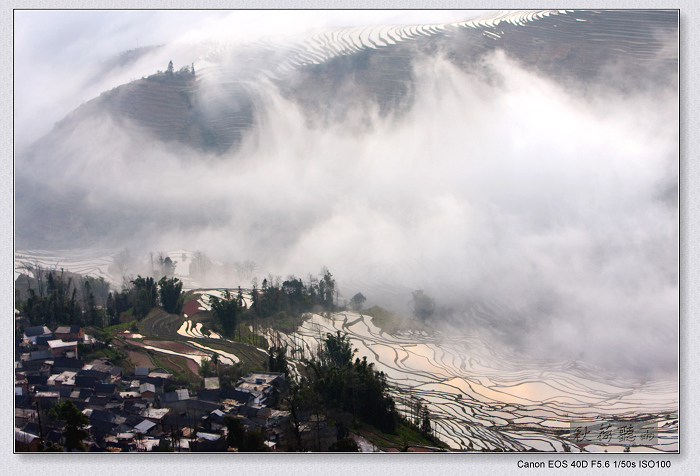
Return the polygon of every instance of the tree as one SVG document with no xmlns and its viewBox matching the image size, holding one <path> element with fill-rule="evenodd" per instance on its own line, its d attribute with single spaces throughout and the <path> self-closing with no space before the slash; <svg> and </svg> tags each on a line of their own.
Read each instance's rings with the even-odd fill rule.
<svg viewBox="0 0 700 476">
<path fill-rule="evenodd" d="M 85 313 L 84 322 L 88 324 L 93 326 L 98 325 L 98 316 L 95 299 L 94 293 L 92 291 L 92 287 L 89 280 L 86 279 L 84 282 L 84 293 Z"/>
<path fill-rule="evenodd" d="M 158 259 L 160 271 L 160 276 L 172 277 L 174 274 L 177 262 L 172 260 L 169 256 L 164 256 L 163 253 L 159 253 L 159 257 Z"/>
<path fill-rule="evenodd" d="M 235 262 L 234 265 L 238 273 L 240 279 L 248 282 L 251 278 L 256 267 L 255 261 L 247 260 L 243 262 Z"/>
<path fill-rule="evenodd" d="M 246 433 L 245 427 L 239 418 L 230 416 L 224 417 L 224 424 L 228 430 L 227 442 L 230 447 L 234 447 L 243 452 L 263 452 L 268 450 L 265 444 L 265 438 L 260 429 L 256 429 Z"/>
<path fill-rule="evenodd" d="M 90 284 L 90 287 L 96 299 L 97 306 L 105 306 L 107 298 L 109 294 L 110 290 L 110 283 L 102 277 L 96 278 L 89 276 L 85 276 L 85 280 Z"/>
<path fill-rule="evenodd" d="M 349 412 L 356 418 L 369 423 L 387 433 L 392 433 L 398 424 L 399 418 L 393 399 L 389 394 L 386 377 L 382 372 L 377 372 L 372 363 L 367 362 L 366 356 L 361 360 L 357 358 L 353 364 L 349 362 L 341 367 L 333 366 L 319 366 L 313 363 L 309 364 L 317 377 L 314 383 L 314 391 L 322 397 L 321 405 L 342 412 Z"/>
<path fill-rule="evenodd" d="M 212 377 L 213 373 L 211 369 L 211 360 L 206 358 L 202 358 L 201 361 L 198 371 L 199 375 L 203 378 L 207 378 Z"/>
<path fill-rule="evenodd" d="M 122 279 L 122 287 L 126 287 L 130 280 L 128 277 L 130 271 L 135 267 L 135 261 L 128 248 L 127 248 L 113 256 L 113 262 L 108 269 L 109 273 L 114 276 L 120 276 Z"/>
<path fill-rule="evenodd" d="M 257 428 L 246 433 L 243 443 L 242 447 L 239 447 L 239 450 L 246 452 L 264 452 L 268 451 L 268 447 L 265 444 L 265 438 L 263 434 L 261 429 Z"/>
<path fill-rule="evenodd" d="M 184 302 L 184 296 L 182 293 L 182 287 L 183 283 L 177 278 L 169 278 L 164 277 L 159 281 L 160 291 L 160 300 L 164 310 L 171 314 L 181 314 Z"/>
<path fill-rule="evenodd" d="M 423 407 L 421 418 L 421 424 L 420 428 L 421 434 L 425 437 L 430 436 L 432 432 L 431 428 L 430 415 L 429 411 L 427 407 Z"/>
<path fill-rule="evenodd" d="M 319 296 L 323 305 L 329 310 L 333 309 L 333 303 L 336 292 L 335 287 L 336 283 L 328 269 L 322 268 L 323 276 L 319 283 Z"/>
<path fill-rule="evenodd" d="M 334 452 L 359 452 L 360 450 L 355 440 L 350 437 L 340 439 L 334 443 L 329 447 L 329 451 Z"/>
<path fill-rule="evenodd" d="M 269 372 L 279 372 L 284 373 L 286 377 L 289 371 L 286 356 L 287 346 L 271 346 L 268 352 L 269 356 Z"/>
<path fill-rule="evenodd" d="M 200 251 L 196 251 L 192 257 L 192 261 L 189 268 L 189 273 L 191 277 L 198 279 L 204 279 L 207 275 L 213 264 L 204 252 Z"/>
<path fill-rule="evenodd" d="M 221 326 L 224 334 L 227 337 L 232 337 L 235 331 L 241 311 L 241 307 L 237 298 L 232 295 L 229 290 L 225 290 L 222 295 L 221 299 L 215 296 L 210 296 L 210 304 L 215 317 Z"/>
<path fill-rule="evenodd" d="M 167 67 L 166 74 L 172 75 L 173 74 L 174 66 L 172 60 L 170 60 Z"/>
<path fill-rule="evenodd" d="M 224 425 L 228 428 L 227 442 L 230 447 L 234 447 L 239 449 L 243 446 L 245 438 L 245 428 L 243 424 L 239 418 L 231 416 L 226 416 L 224 419 Z"/>
<path fill-rule="evenodd" d="M 366 300 L 365 296 L 358 292 L 359 293 L 355 294 L 351 300 L 351 303 L 353 307 L 356 311 L 360 311 L 361 310 L 363 305 Z"/>
<path fill-rule="evenodd" d="M 89 418 L 79 410 L 69 399 L 57 405 L 57 414 L 60 419 L 65 422 L 65 428 L 63 433 L 65 446 L 69 452 L 74 449 L 85 450 L 82 440 L 87 438 L 90 434 L 83 428 L 90 423 Z"/>
<path fill-rule="evenodd" d="M 150 277 L 143 278 L 139 275 L 136 279 L 131 282 L 134 286 L 136 297 L 134 304 L 134 313 L 137 318 L 145 317 L 151 309 L 157 304 L 158 292 L 154 278 Z"/>
<path fill-rule="evenodd" d="M 351 362 L 353 356 L 357 350 L 353 349 L 348 337 L 347 333 L 342 334 L 338 330 L 335 335 L 331 333 L 327 333 L 323 342 L 322 353 L 322 362 L 325 366 L 342 367 Z"/>
<path fill-rule="evenodd" d="M 112 293 L 110 292 L 107 299 L 106 304 L 106 311 L 109 318 L 109 324 L 116 324 L 118 319 L 117 310 L 117 305 L 114 297 Z"/>
<path fill-rule="evenodd" d="M 422 404 L 419 398 L 416 402 L 414 410 L 414 418 L 413 422 L 416 427 L 420 427 L 420 419 L 422 415 Z"/>
<path fill-rule="evenodd" d="M 417 290 L 412 293 L 413 301 L 414 315 L 418 318 L 425 323 L 433 314 L 435 310 L 435 303 L 433 299 L 426 294 L 421 290 Z"/>
<path fill-rule="evenodd" d="M 288 446 L 295 451 L 306 451 L 305 443 L 301 435 L 302 427 L 307 423 L 311 411 L 318 411 L 320 405 L 319 396 L 303 377 L 299 383 L 292 383 L 287 394 L 283 398 L 291 414 L 291 418 L 289 422 L 293 439 L 288 438 Z"/>
</svg>

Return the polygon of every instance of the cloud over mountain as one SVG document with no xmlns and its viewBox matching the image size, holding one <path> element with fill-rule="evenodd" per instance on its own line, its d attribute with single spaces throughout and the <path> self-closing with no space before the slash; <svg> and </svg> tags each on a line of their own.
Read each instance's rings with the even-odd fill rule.
<svg viewBox="0 0 700 476">
<path fill-rule="evenodd" d="M 485 328 L 524 350 L 543 356 L 583 358 L 610 367 L 640 372 L 675 371 L 678 334 L 678 110 L 677 59 L 673 56 L 678 20 L 672 15 L 576 12 L 535 18 L 532 22 L 434 28 L 405 39 L 389 30 L 348 29 L 343 35 L 311 36 L 346 45 L 343 55 L 314 53 L 307 45 L 319 43 L 318 51 L 337 51 L 323 42 L 220 44 L 205 56 L 175 61 L 176 69 L 195 63 L 196 76 L 162 74 L 120 85 L 76 109 L 43 138 L 18 153 L 16 183 L 18 243 L 25 247 L 129 247 L 137 249 L 201 249 L 220 260 L 253 260 L 273 274 L 303 274 L 327 265 L 350 295 L 360 290 L 371 300 L 405 309 L 412 290 L 423 289 L 434 298 L 451 324 Z M 628 30 L 622 38 L 611 33 L 623 23 Z M 167 44 L 157 54 L 177 50 Z M 185 51 L 203 51 L 200 43 Z M 612 55 L 612 43 L 624 51 Z"/>
</svg>

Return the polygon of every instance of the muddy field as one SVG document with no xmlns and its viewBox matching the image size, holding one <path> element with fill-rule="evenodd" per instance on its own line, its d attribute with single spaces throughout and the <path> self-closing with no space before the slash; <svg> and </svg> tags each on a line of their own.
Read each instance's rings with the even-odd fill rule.
<svg viewBox="0 0 700 476">
<path fill-rule="evenodd" d="M 127 343 L 144 348 L 147 346 L 154 347 L 159 347 L 165 350 L 197 356 L 209 355 L 186 344 L 182 343 L 167 341 L 146 341 L 142 342 L 127 340 Z M 188 371 L 196 376 L 199 370 L 199 364 L 194 360 L 179 356 L 175 356 L 164 353 L 158 353 L 158 359 L 176 371 Z M 140 353 L 136 351 L 129 351 L 129 354 L 140 355 L 152 363 L 146 365 L 134 364 L 141 366 L 148 366 L 152 368 L 156 367 L 148 355 Z"/>
<path fill-rule="evenodd" d="M 143 353 L 137 351 L 127 350 L 127 352 L 129 359 L 135 367 L 147 367 L 152 368 L 155 366 L 149 356 Z"/>
<path fill-rule="evenodd" d="M 166 365 L 176 371 L 183 373 L 187 373 L 191 374 L 199 381 L 198 373 L 199 371 L 199 367 L 197 363 L 191 359 L 189 359 L 182 357 L 165 354 L 159 354 L 159 359 Z"/>
</svg>

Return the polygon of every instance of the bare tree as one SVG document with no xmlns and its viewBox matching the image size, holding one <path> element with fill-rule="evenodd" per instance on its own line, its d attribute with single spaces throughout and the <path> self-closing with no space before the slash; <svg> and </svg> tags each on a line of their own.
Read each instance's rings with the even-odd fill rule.
<svg viewBox="0 0 700 476">
<path fill-rule="evenodd" d="M 243 281 L 248 281 L 251 279 L 256 268 L 256 263 L 250 260 L 247 260 L 243 262 L 238 262 L 234 263 L 239 276 L 239 279 Z"/>
</svg>

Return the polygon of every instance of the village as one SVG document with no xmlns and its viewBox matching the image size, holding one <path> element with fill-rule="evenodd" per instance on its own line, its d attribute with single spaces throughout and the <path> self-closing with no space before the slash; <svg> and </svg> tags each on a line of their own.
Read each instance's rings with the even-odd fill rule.
<svg viewBox="0 0 700 476">
<path fill-rule="evenodd" d="M 46 326 L 27 327 L 16 345 L 19 357 L 15 371 L 15 451 L 61 450 L 66 447 L 66 434 L 70 418 L 58 418 L 52 409 L 73 406 L 85 417 L 81 426 L 85 436 L 73 450 L 96 452 L 134 452 L 157 451 L 192 452 L 254 451 L 289 450 L 290 412 L 273 408 L 288 385 L 282 372 L 251 372 L 239 379 L 233 388 L 221 388 L 218 377 L 204 378 L 201 387 L 196 389 L 176 388 L 171 374 L 160 368 L 137 367 L 129 374 L 106 358 L 85 362 L 79 356 L 78 344 L 89 345 L 95 341 L 77 325 L 57 327 L 53 332 Z M 318 418 L 299 428 L 301 438 L 326 451 L 337 439 L 337 429 Z M 227 438 L 232 421 L 243 436 Z M 239 441 L 239 447 L 231 446 L 230 441 Z"/>
</svg>

